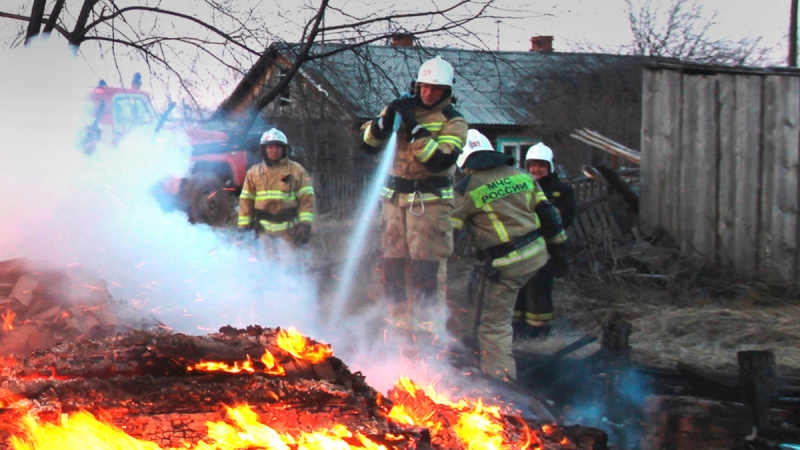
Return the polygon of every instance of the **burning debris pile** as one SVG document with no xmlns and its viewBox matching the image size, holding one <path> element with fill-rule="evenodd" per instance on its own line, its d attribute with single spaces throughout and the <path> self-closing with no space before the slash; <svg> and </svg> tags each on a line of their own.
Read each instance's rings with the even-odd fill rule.
<svg viewBox="0 0 800 450">
<path fill-rule="evenodd" d="M 14 354 L 23 355 L 35 350 L 54 346 L 60 342 L 82 339 L 97 339 L 112 336 L 118 332 L 158 326 L 156 319 L 147 318 L 121 302 L 115 301 L 108 292 L 106 282 L 98 279 L 77 268 L 70 270 L 41 269 L 42 265 L 23 259 L 0 261 L 0 356 Z"/>
<path fill-rule="evenodd" d="M 135 331 L 103 339 L 65 343 L 18 359 L 8 358 L 0 364 L 0 449 L 78 448 L 65 443 L 72 438 L 82 443 L 101 438 L 105 444 L 93 448 L 148 449 L 165 448 L 226 449 L 267 448 L 293 449 L 332 448 L 400 449 L 533 448 L 605 448 L 605 434 L 595 429 L 544 424 L 501 413 L 500 408 L 462 401 L 457 403 L 441 400 L 440 396 L 402 378 L 386 398 L 369 386 L 360 373 L 352 373 L 328 346 L 313 341 L 291 329 L 268 329 L 254 326 L 244 330 L 226 327 L 214 334 L 198 337 L 164 332 Z M 42 443 L 64 441 L 55 447 L 45 447 Z M 73 436 L 90 429 L 91 436 Z"/>
</svg>

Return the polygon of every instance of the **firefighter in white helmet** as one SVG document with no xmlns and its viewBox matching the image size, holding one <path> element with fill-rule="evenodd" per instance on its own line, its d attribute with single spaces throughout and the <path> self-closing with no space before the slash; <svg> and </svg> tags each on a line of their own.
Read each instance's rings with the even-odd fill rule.
<svg viewBox="0 0 800 450">
<path fill-rule="evenodd" d="M 481 282 L 472 292 L 472 298 L 459 304 L 449 305 L 450 315 L 448 330 L 466 346 L 474 345 L 477 336 L 477 348 L 468 349 L 477 352 L 480 367 L 486 375 L 496 378 L 516 379 L 516 368 L 512 350 L 512 319 L 518 291 L 548 260 L 548 251 L 556 254 L 566 243 L 566 237 L 557 212 L 530 174 L 514 167 L 514 158 L 494 150 L 487 138 L 476 130 L 470 129 L 467 144 L 457 163 L 466 176 L 455 187 L 455 208 L 451 218 L 456 231 L 465 226 L 473 238 L 477 257 L 481 262 L 475 269 Z"/>
<path fill-rule="evenodd" d="M 421 314 L 427 314 L 434 306 L 443 304 L 446 275 L 446 261 L 453 251 L 450 217 L 453 206 L 452 177 L 455 171 L 455 162 L 465 142 L 468 124 L 453 104 L 454 70 L 449 63 L 438 56 L 421 64 L 411 95 L 407 94 L 390 102 L 378 117 L 362 125 L 363 147 L 368 154 L 375 154 L 381 151 L 390 137 L 395 118 L 399 117 L 402 123 L 398 132 L 396 152 L 383 192 L 382 233 L 384 289 L 395 324 L 406 329 L 420 323 L 414 309 L 419 309 Z M 411 284 L 406 286 L 407 278 Z"/>
<path fill-rule="evenodd" d="M 520 291 L 515 308 L 513 326 L 515 339 L 526 339 L 546 336 L 552 323 L 554 310 L 552 296 L 552 292 L 555 278 L 566 275 L 565 270 L 566 266 L 558 268 L 554 267 L 553 261 L 549 261 L 545 266 L 536 273 Z M 541 142 L 529 148 L 526 154 L 526 168 L 535 178 L 550 202 L 558 211 L 565 230 L 573 223 L 577 207 L 573 189 L 560 180 L 553 161 L 553 151 L 546 145 Z"/>
<path fill-rule="evenodd" d="M 310 240 L 315 208 L 315 196 L 310 175 L 300 164 L 289 159 L 288 141 L 285 134 L 278 129 L 272 128 L 265 132 L 261 137 L 259 145 L 262 161 L 250 168 L 247 172 L 240 197 L 238 223 L 239 229 L 254 229 L 263 242 L 270 242 L 275 238 L 281 238 L 290 243 L 299 246 L 305 245 Z"/>
</svg>

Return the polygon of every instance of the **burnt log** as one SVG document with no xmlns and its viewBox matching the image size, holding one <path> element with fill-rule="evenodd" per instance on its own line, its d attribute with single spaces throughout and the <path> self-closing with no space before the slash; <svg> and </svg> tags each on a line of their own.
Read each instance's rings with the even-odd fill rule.
<svg viewBox="0 0 800 450">
<path fill-rule="evenodd" d="M 41 421 L 55 422 L 84 410 L 104 423 L 118 427 L 131 437 L 172 448 L 207 440 L 210 423 L 233 423 L 224 409 L 244 404 L 264 423 L 277 432 L 294 436 L 340 425 L 393 449 L 465 449 L 470 446 L 460 441 L 453 430 L 467 425 L 461 423 L 463 408 L 449 404 L 439 404 L 418 392 L 412 395 L 397 389 L 385 398 L 367 384 L 363 375 L 351 372 L 341 360 L 333 356 L 314 363 L 287 353 L 274 343 L 280 330 L 252 327 L 242 331 L 225 326 L 220 332 L 200 337 L 162 332 L 136 331 L 100 340 L 65 343 L 50 349 L 40 349 L 23 358 L 4 360 L 0 369 L 0 450 L 10 449 L 10 438 L 22 436 L 22 411 L 27 410 Z M 506 415 L 501 416 L 503 442 L 523 448 L 527 442 L 538 442 L 543 449 L 567 448 L 606 449 L 607 436 L 601 430 L 574 425 L 568 427 Z M 436 418 L 436 426 L 427 427 L 389 419 L 389 412 L 398 400 L 407 408 L 428 408 L 424 417 Z M 235 363 L 234 359 L 243 356 L 252 363 L 251 371 L 230 372 L 201 370 L 197 364 L 211 360 Z M 259 358 L 268 349 L 286 370 L 284 374 L 268 373 Z M 308 338 L 308 345 L 317 344 Z"/>
<path fill-rule="evenodd" d="M 739 368 L 739 383 L 742 401 L 752 409 L 756 426 L 762 428 L 769 425 L 770 404 L 777 391 L 775 354 L 768 351 L 741 351 L 737 353 Z"/>
<path fill-rule="evenodd" d="M 414 427 L 405 427 L 386 419 L 386 409 L 392 402 L 382 402 L 379 393 L 365 383 L 363 375 L 351 373 L 342 361 L 332 356 L 316 364 L 296 359 L 276 346 L 269 349 L 286 368 L 284 375 L 272 375 L 259 370 L 264 365 L 258 361 L 265 350 L 261 342 L 274 343 L 279 330 L 256 328 L 248 331 L 218 333 L 202 337 L 156 332 L 137 331 L 98 341 L 80 341 L 63 344 L 48 350 L 39 350 L 19 360 L 9 360 L 2 366 L 0 385 L 9 398 L 17 399 L 0 411 L 0 423 L 14 423 L 19 413 L 17 406 L 32 407 L 40 420 L 56 422 L 64 414 L 86 411 L 112 425 L 122 428 L 131 436 L 167 447 L 177 447 L 184 441 L 196 444 L 206 435 L 206 422 L 226 421 L 224 406 L 247 405 L 258 415 L 261 423 L 268 424 L 281 434 L 329 428 L 337 424 L 369 436 L 402 436 L 419 448 L 428 448 L 423 431 Z M 249 357 L 253 362 L 254 372 L 229 373 L 222 371 L 210 372 L 189 368 L 211 360 L 232 362 Z M 0 449 L 4 449 L 15 429 L 0 429 Z M 396 448 L 405 448 L 400 440 Z"/>
<path fill-rule="evenodd" d="M 601 350 L 605 355 L 608 363 L 617 364 L 628 364 L 630 360 L 630 352 L 629 337 L 632 332 L 632 326 L 630 322 L 620 317 L 612 317 L 603 324 L 603 332 L 601 340 Z"/>
<path fill-rule="evenodd" d="M 714 401 L 682 396 L 654 396 L 647 399 L 644 410 L 643 432 L 639 448 L 646 450 L 651 449 L 720 449 L 741 448 L 747 437 L 752 432 L 753 424 L 751 412 L 746 406 L 739 403 Z"/>
<path fill-rule="evenodd" d="M 676 368 L 697 394 L 713 399 L 732 402 L 737 402 L 741 400 L 738 384 L 734 380 L 728 379 L 722 376 L 685 363 L 677 363 Z"/>
</svg>

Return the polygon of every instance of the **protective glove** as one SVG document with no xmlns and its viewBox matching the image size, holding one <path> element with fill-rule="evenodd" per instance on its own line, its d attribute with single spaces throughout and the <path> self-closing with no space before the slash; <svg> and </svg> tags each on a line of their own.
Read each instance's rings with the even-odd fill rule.
<svg viewBox="0 0 800 450">
<path fill-rule="evenodd" d="M 553 275 L 556 278 L 563 278 L 568 275 L 570 266 L 568 258 L 566 256 L 565 250 L 563 245 L 559 245 L 557 246 L 552 246 L 548 247 L 548 251 L 550 254 L 550 264 Z"/>
<path fill-rule="evenodd" d="M 392 131 L 392 126 L 394 122 L 396 114 L 396 110 L 391 103 L 385 108 L 383 115 L 377 117 L 372 121 L 371 130 L 373 136 L 380 140 L 384 140 L 388 138 Z"/>
<path fill-rule="evenodd" d="M 312 228 L 310 224 L 305 223 L 301 223 L 296 226 L 295 236 L 295 240 L 298 245 L 306 245 L 310 241 L 311 237 L 311 230 Z"/>
<path fill-rule="evenodd" d="M 400 115 L 407 131 L 406 138 L 408 142 L 412 142 L 418 139 L 431 136 L 430 132 L 419 124 L 416 119 L 414 113 L 416 105 L 414 98 L 407 94 L 405 94 L 399 98 L 394 100 L 389 104 L 388 108 L 393 110 Z"/>
</svg>

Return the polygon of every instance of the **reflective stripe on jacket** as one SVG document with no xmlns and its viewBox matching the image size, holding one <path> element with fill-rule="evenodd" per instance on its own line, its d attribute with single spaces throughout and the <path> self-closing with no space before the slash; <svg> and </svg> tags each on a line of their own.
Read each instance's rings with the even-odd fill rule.
<svg viewBox="0 0 800 450">
<path fill-rule="evenodd" d="M 473 237 L 477 249 L 484 250 L 509 242 L 517 238 L 538 230 L 543 237 L 494 261 L 495 266 L 512 264 L 529 258 L 546 250 L 546 244 L 561 244 L 566 242 L 566 236 L 562 228 L 556 211 L 548 202 L 544 193 L 529 173 L 504 165 L 473 172 L 455 187 L 455 208 L 451 217 L 454 228 L 458 230 L 467 225 Z"/>
<path fill-rule="evenodd" d="M 402 126 L 398 132 L 396 153 L 390 172 L 392 176 L 408 179 L 419 179 L 437 176 L 451 177 L 455 171 L 455 163 L 439 171 L 431 171 L 425 164 L 435 159 L 434 155 L 450 155 L 460 152 L 466 141 L 468 125 L 465 119 L 451 104 L 452 96 L 449 96 L 431 109 L 426 109 L 419 106 L 415 107 L 415 117 L 419 124 L 431 132 L 431 136 L 418 139 L 413 142 L 408 142 L 406 126 Z M 376 138 L 372 133 L 372 120 L 362 125 L 362 136 L 364 143 L 372 147 L 382 147 L 386 142 Z"/>
<path fill-rule="evenodd" d="M 247 172 L 240 198 L 238 224 L 240 228 L 249 227 L 256 217 L 255 210 L 263 212 L 265 216 L 277 216 L 286 215 L 286 210 L 297 210 L 297 216 L 281 222 L 273 222 L 261 217 L 259 223 L 266 232 L 280 232 L 292 227 L 299 222 L 311 224 L 314 220 L 315 198 L 311 178 L 307 171 L 299 164 L 284 158 L 277 164 L 270 166 L 263 162 L 251 167 Z"/>
</svg>

